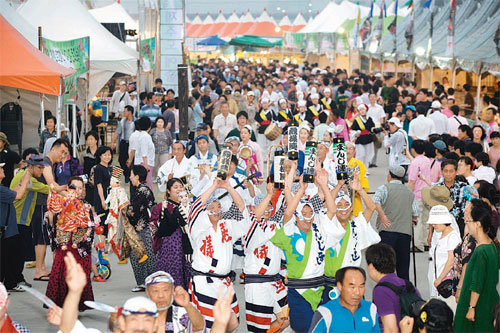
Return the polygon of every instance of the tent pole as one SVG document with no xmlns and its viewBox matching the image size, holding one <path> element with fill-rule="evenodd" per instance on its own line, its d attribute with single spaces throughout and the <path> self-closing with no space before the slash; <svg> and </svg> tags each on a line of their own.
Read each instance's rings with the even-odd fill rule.
<svg viewBox="0 0 500 333">
<path fill-rule="evenodd" d="M 373 72 L 372 71 L 372 56 L 370 52 L 369 61 L 369 73 Z"/>
<path fill-rule="evenodd" d="M 39 94 L 40 100 L 40 133 L 45 129 L 44 104 L 44 94 Z M 40 25 L 38 28 L 38 48 L 41 52 L 42 50 L 42 41 L 43 43 L 42 36 L 42 28 Z"/>
<path fill-rule="evenodd" d="M 395 69 L 395 80 L 398 80 L 398 60 L 397 53 L 395 53 L 395 65 L 394 63 Z"/>
<path fill-rule="evenodd" d="M 61 120 L 61 116 L 63 105 L 63 97 L 64 93 L 63 88 L 63 78 L 61 74 L 60 81 L 60 95 L 58 96 L 57 103 L 56 117 L 57 127 L 56 126 L 57 131 L 56 134 L 58 139 L 60 136 L 60 132 L 61 134 L 60 128 Z"/>
<path fill-rule="evenodd" d="M 452 60 L 452 77 L 451 86 L 454 90 L 455 87 L 456 75 L 456 61 L 455 56 Z"/>
<path fill-rule="evenodd" d="M 72 134 L 73 152 L 73 157 L 76 157 L 77 155 L 77 141 L 79 136 L 77 132 L 77 124 L 76 118 L 77 114 L 76 109 L 76 104 L 72 104 L 72 130 L 73 136 Z"/>
<path fill-rule="evenodd" d="M 479 109 L 480 96 L 481 88 L 481 78 L 482 64 L 480 61 L 478 64 L 478 72 L 477 77 L 478 75 L 477 82 L 477 91 L 476 95 L 475 112 L 475 117 L 476 121 L 478 119 Z"/>
<path fill-rule="evenodd" d="M 430 69 L 429 78 L 429 88 L 432 92 L 433 88 L 432 90 L 433 84 L 433 70 L 432 61 L 430 61 L 429 64 L 429 71 Z"/>
<path fill-rule="evenodd" d="M 415 56 L 412 56 L 411 65 L 411 73 L 412 81 L 415 81 Z"/>
</svg>

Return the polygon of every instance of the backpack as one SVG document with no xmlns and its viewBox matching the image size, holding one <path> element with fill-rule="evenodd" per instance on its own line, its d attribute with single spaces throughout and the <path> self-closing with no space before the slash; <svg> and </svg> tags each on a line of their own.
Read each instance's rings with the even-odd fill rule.
<svg viewBox="0 0 500 333">
<path fill-rule="evenodd" d="M 382 286 L 386 287 L 393 291 L 399 298 L 400 304 L 400 318 L 404 318 L 404 316 L 409 316 L 413 317 L 419 313 L 421 307 L 425 302 L 418 294 L 414 286 L 409 280 L 405 280 L 405 286 L 397 286 L 393 284 L 388 282 L 383 282 L 379 283 L 374 287 Z"/>
</svg>

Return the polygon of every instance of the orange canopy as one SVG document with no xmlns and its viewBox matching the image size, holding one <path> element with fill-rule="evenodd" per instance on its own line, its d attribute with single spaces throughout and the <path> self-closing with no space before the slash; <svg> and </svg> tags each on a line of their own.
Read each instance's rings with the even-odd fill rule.
<svg viewBox="0 0 500 333">
<path fill-rule="evenodd" d="M 0 46 L 0 65 L 0 86 L 6 86 L 53 95 L 61 95 L 60 81 L 61 75 L 65 77 L 74 73 L 74 69 L 67 68 L 60 65 L 37 49 L 14 28 L 6 20 L 1 14 L 0 16 Z"/>
</svg>

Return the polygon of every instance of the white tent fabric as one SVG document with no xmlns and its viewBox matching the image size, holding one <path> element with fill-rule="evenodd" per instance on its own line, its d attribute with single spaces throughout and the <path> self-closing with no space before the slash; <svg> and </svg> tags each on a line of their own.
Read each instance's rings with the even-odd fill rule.
<svg viewBox="0 0 500 333">
<path fill-rule="evenodd" d="M 34 46 L 38 49 L 38 34 L 37 29 L 16 12 L 16 10 L 12 7 L 10 3 L 5 0 L 0 0 L 0 14 L 18 31 Z"/>
<path fill-rule="evenodd" d="M 307 25 L 307 22 L 304 17 L 301 11 L 296 17 L 293 22 L 293 26 L 296 26 Z"/>
<path fill-rule="evenodd" d="M 481 61 L 483 65 L 482 72 L 489 71 L 497 75 L 500 71 L 500 58 L 496 50 L 494 39 L 500 17 L 500 2 L 496 0 L 477 0 L 457 3 L 455 22 L 455 55 L 458 67 L 468 71 L 478 72 L 477 62 Z M 433 65 L 444 69 L 453 67 L 451 56 L 446 54 L 447 43 L 448 23 L 450 4 L 446 2 L 444 6 L 435 11 L 434 20 L 434 29 L 432 43 L 432 49 Z M 429 60 L 427 56 L 430 25 L 430 10 L 418 4 L 415 9 L 414 50 L 420 49 L 424 51 L 424 56 L 416 56 L 416 65 L 423 69 L 428 65 Z M 398 59 L 408 59 L 414 51 L 408 50 L 404 35 L 407 22 L 412 18 L 410 13 L 398 26 L 397 35 L 397 45 Z M 391 34 L 385 34 L 382 40 L 381 47 L 375 56 L 383 54 L 385 58 L 391 58 L 393 38 Z"/>
<path fill-rule="evenodd" d="M 278 25 L 281 26 L 288 26 L 292 25 L 292 24 L 287 14 L 286 13 L 280 21 L 279 21 Z"/>
<path fill-rule="evenodd" d="M 107 6 L 96 8 L 89 10 L 89 12 L 98 22 L 105 23 L 125 23 L 125 29 L 138 29 L 138 22 L 131 17 L 119 2 L 114 2 Z"/>
<path fill-rule="evenodd" d="M 333 33 L 347 20 L 356 18 L 358 14 L 358 6 L 346 0 L 344 0 L 342 3 L 338 4 L 332 1 L 310 22 L 299 32 L 304 33 L 315 33 L 319 32 L 324 33 Z M 370 8 L 362 6 L 359 6 L 361 16 L 365 16 L 369 14 Z M 374 7 L 374 16 L 376 11 Z"/>
<path fill-rule="evenodd" d="M 32 0 L 24 3 L 18 9 L 19 14 L 34 25 L 42 27 L 43 35 L 50 39 L 57 40 L 66 40 L 90 36 L 90 85 L 88 98 L 93 97 L 116 72 L 132 75 L 136 75 L 138 54 L 115 37 L 98 22 L 93 17 L 78 0 Z"/>
</svg>

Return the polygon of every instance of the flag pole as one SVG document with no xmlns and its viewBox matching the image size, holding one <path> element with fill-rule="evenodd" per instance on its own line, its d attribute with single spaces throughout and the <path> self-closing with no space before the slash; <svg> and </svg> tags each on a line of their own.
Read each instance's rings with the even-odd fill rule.
<svg viewBox="0 0 500 333">
<path fill-rule="evenodd" d="M 44 108 L 44 94 L 40 93 L 39 95 L 40 99 L 40 133 L 45 129 L 45 125 Z M 43 43 L 42 36 L 42 28 L 40 25 L 38 28 L 38 49 L 43 52 L 42 49 L 42 41 Z"/>
<path fill-rule="evenodd" d="M 429 71 L 430 69 L 429 78 L 429 88 L 432 92 L 433 78 L 433 74 L 432 53 L 432 43 L 433 31 L 434 11 L 434 4 L 432 0 L 428 0 L 430 1 L 430 7 L 429 5 L 430 11 L 430 29 L 429 33 L 430 33 L 428 44 L 428 51 Z"/>
<path fill-rule="evenodd" d="M 63 104 L 63 97 L 64 93 L 63 86 L 63 77 L 61 74 L 60 79 L 60 94 L 57 99 L 56 121 L 57 122 L 56 133 L 57 138 L 59 138 L 61 133 L 60 128 L 61 120 L 61 116 Z"/>
<path fill-rule="evenodd" d="M 481 87 L 482 62 L 480 61 L 479 60 L 477 67 L 478 67 L 478 71 L 477 76 L 478 76 L 477 81 L 477 90 L 475 108 L 475 118 L 477 121 L 479 112 L 480 97 Z"/>
</svg>

